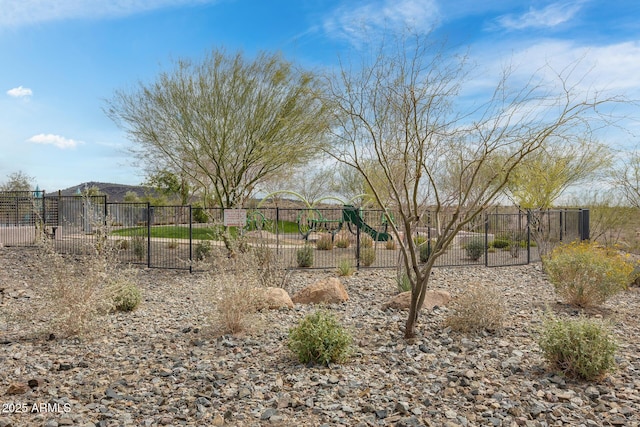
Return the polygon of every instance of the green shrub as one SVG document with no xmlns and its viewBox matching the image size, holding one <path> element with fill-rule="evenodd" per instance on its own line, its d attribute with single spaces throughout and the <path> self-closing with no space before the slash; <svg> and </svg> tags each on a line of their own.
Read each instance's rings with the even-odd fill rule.
<svg viewBox="0 0 640 427">
<path fill-rule="evenodd" d="M 396 278 L 396 281 L 398 293 L 402 293 L 404 292 L 411 291 L 411 284 L 408 276 L 406 272 L 403 272 L 402 275 L 398 275 Z"/>
<path fill-rule="evenodd" d="M 147 252 L 147 246 L 148 240 L 146 237 L 137 235 L 132 238 L 131 241 L 134 254 L 138 261 L 142 261 L 145 257 Z"/>
<path fill-rule="evenodd" d="M 509 240 L 496 238 L 490 243 L 490 247 L 492 247 L 498 249 L 505 249 L 509 247 L 511 243 Z"/>
<path fill-rule="evenodd" d="M 616 251 L 602 247 L 594 243 L 586 242 L 575 242 L 569 244 L 556 247 L 549 256 L 543 259 L 543 265 L 558 294 L 570 304 L 580 307 L 587 307 L 602 304 L 610 297 L 625 289 L 628 284 L 630 275 L 633 269 L 632 264 L 623 256 Z"/>
<path fill-rule="evenodd" d="M 427 262 L 431 254 L 433 245 L 433 242 L 430 243 L 426 241 L 420 246 L 419 247 L 419 256 L 420 262 L 424 263 Z"/>
<path fill-rule="evenodd" d="M 127 312 L 135 310 L 140 304 L 142 297 L 140 289 L 133 283 L 116 283 L 113 289 L 113 306 L 116 311 Z"/>
<path fill-rule="evenodd" d="M 212 249 L 211 243 L 210 242 L 205 240 L 201 240 L 196 244 L 195 249 L 195 259 L 199 261 L 205 260 L 211 253 Z"/>
<path fill-rule="evenodd" d="M 350 276 L 353 272 L 353 267 L 352 263 L 350 259 L 345 258 L 340 260 L 337 267 L 338 271 L 339 276 Z"/>
<path fill-rule="evenodd" d="M 329 235 L 322 235 L 316 242 L 316 248 L 319 250 L 332 250 L 333 248 L 334 243 L 331 236 Z"/>
<path fill-rule="evenodd" d="M 373 240 L 370 236 L 366 235 L 361 235 L 360 240 L 360 248 L 372 248 L 373 246 Z"/>
<path fill-rule="evenodd" d="M 298 267 L 312 267 L 314 260 L 314 254 L 313 247 L 309 245 L 305 245 L 305 246 L 301 248 L 296 251 L 296 258 Z"/>
<path fill-rule="evenodd" d="M 349 356 L 351 351 L 350 347 L 352 340 L 351 336 L 341 325 L 331 312 L 324 310 L 319 310 L 308 315 L 295 327 L 289 330 L 288 347 L 297 357 L 300 362 L 305 363 L 315 363 L 324 365 L 328 365 L 333 362 L 339 363 L 345 361 Z"/>
<path fill-rule="evenodd" d="M 484 254 L 485 248 L 485 244 L 483 239 L 479 238 L 473 239 L 464 246 L 467 256 L 474 261 L 476 261 Z"/>
<path fill-rule="evenodd" d="M 376 252 L 374 248 L 362 248 L 360 251 L 360 260 L 362 264 L 366 267 L 370 266 L 375 262 L 376 258 Z"/>
<path fill-rule="evenodd" d="M 637 264 L 632 271 L 630 278 L 631 276 L 631 278 L 629 286 L 640 286 L 640 264 Z"/>
<path fill-rule="evenodd" d="M 419 235 L 417 235 L 413 237 L 413 240 L 416 246 L 419 246 L 424 244 L 427 242 L 427 238 L 425 236 Z"/>
<path fill-rule="evenodd" d="M 564 320 L 549 316 L 545 320 L 538 343 L 542 350 L 545 358 L 552 368 L 558 370 L 571 377 L 588 380 L 598 379 L 614 368 L 615 364 L 614 356 L 616 348 L 614 340 L 605 325 L 601 322 L 584 318 Z"/>
<path fill-rule="evenodd" d="M 348 238 L 344 237 L 342 237 L 337 239 L 336 239 L 334 243 L 337 248 L 343 248 L 341 249 L 347 248 L 350 246 L 350 242 Z"/>
<path fill-rule="evenodd" d="M 196 206 L 192 209 L 192 213 L 193 221 L 197 223 L 208 223 L 209 221 L 209 216 L 206 210 L 200 206 Z"/>
</svg>

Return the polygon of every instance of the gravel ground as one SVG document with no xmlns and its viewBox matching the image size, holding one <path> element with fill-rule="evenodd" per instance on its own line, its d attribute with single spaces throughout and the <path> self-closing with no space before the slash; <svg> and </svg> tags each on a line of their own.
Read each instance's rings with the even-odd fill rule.
<svg viewBox="0 0 640 427">
<path fill-rule="evenodd" d="M 547 370 L 535 338 L 545 308 L 576 316 L 574 311 L 558 302 L 539 265 L 498 268 L 469 267 L 435 269 L 430 288 L 448 290 L 455 298 L 472 283 L 491 283 L 502 293 L 508 312 L 506 327 L 501 333 L 469 336 L 452 332 L 442 325 L 450 309 L 443 307 L 422 315 L 418 338 L 409 343 L 401 338 L 406 312 L 380 309 L 395 292 L 394 270 L 368 270 L 342 279 L 351 300 L 330 307 L 354 335 L 355 353 L 349 363 L 327 367 L 300 365 L 286 348 L 287 330 L 313 309 L 308 306 L 258 313 L 253 330 L 241 336 L 215 337 L 206 332 L 205 321 L 209 308 L 203 297 L 211 283 L 206 275 L 163 270 L 140 270 L 139 280 L 144 292 L 144 303 L 133 313 L 108 315 L 89 339 L 47 339 L 33 334 L 44 321 L 35 311 L 47 275 L 40 273 L 31 249 L 0 248 L 0 410 L 0 426 L 224 426 L 337 426 L 573 426 L 640 425 L 640 332 L 638 328 L 638 288 L 628 290 L 589 315 L 610 320 L 619 345 L 616 371 L 598 382 L 588 383 L 571 380 Z M 287 289 L 292 293 L 315 280 L 335 275 L 332 271 L 292 272 Z"/>
</svg>

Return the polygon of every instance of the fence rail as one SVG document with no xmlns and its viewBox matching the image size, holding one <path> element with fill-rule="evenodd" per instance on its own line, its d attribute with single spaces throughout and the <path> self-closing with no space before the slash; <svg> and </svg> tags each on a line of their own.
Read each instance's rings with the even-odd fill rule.
<svg viewBox="0 0 640 427">
<path fill-rule="evenodd" d="M 202 259 L 226 252 L 223 239 L 224 209 L 186 206 L 154 206 L 147 203 L 110 203 L 104 195 L 91 197 L 46 195 L 42 192 L 23 192 L 19 193 L 0 193 L 0 243 L 6 246 L 32 246 L 39 236 L 45 234 L 60 253 L 84 253 L 104 234 L 117 245 L 120 260 L 125 263 L 138 264 L 153 268 L 182 269 L 189 270 L 207 268 Z M 271 247 L 285 268 L 298 268 L 297 252 L 306 246 L 312 246 L 313 268 L 336 268 L 339 263 L 346 261 L 359 268 L 389 268 L 397 266 L 399 259 L 398 243 L 393 238 L 390 222 L 394 220 L 393 213 L 388 218 L 381 210 L 363 210 L 348 206 L 310 209 L 286 208 L 246 209 L 245 227 L 229 227 L 232 236 L 242 235 L 250 245 Z M 464 227 L 443 256 L 436 261 L 436 266 L 455 266 L 474 265 L 501 266 L 525 264 L 539 260 L 541 253 L 557 242 L 589 238 L 589 210 L 571 209 L 525 212 L 516 209 L 492 208 Z M 438 233 L 432 212 L 427 212 L 411 238 L 420 245 L 420 251 L 425 260 Z"/>
</svg>

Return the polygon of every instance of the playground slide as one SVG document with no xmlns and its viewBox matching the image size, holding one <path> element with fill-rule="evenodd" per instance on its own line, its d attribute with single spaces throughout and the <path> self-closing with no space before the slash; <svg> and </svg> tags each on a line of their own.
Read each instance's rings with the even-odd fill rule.
<svg viewBox="0 0 640 427">
<path fill-rule="evenodd" d="M 379 232 L 364 222 L 359 213 L 357 208 L 352 206 L 346 205 L 343 208 L 343 221 L 350 222 L 358 227 L 363 231 L 372 237 L 374 241 L 388 241 L 392 239 L 391 235 L 389 233 Z"/>
</svg>

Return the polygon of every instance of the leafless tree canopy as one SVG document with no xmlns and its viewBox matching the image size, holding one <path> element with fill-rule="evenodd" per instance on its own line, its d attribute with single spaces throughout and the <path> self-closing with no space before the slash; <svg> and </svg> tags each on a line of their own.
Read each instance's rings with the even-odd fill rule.
<svg viewBox="0 0 640 427">
<path fill-rule="evenodd" d="M 581 92 L 571 85 L 573 68 L 557 71 L 553 88 L 536 76 L 514 88 L 510 86 L 513 70 L 506 68 L 484 103 L 471 103 L 464 97 L 468 75 L 465 58 L 447 55 L 446 50 L 431 43 L 427 36 L 405 34 L 381 45 L 372 57 L 365 57 L 356 66 L 343 64 L 340 71 L 327 83 L 336 122 L 335 136 L 340 142 L 339 149 L 331 151 L 335 158 L 360 172 L 380 206 L 396 211 L 394 232 L 402 254 L 401 261 L 412 283 L 412 305 L 405 333 L 408 338 L 415 334 L 415 324 L 424 296 L 433 262 L 449 247 L 458 232 L 501 194 L 515 168 L 550 141 L 559 143 L 590 135 L 596 106 L 615 99 L 600 99 L 597 94 Z M 420 264 L 416 245 L 411 237 L 418 222 L 428 208 L 435 211 L 434 224 L 438 234 L 432 253 L 426 264 Z M 439 215 L 445 208 L 454 215 Z"/>
</svg>

